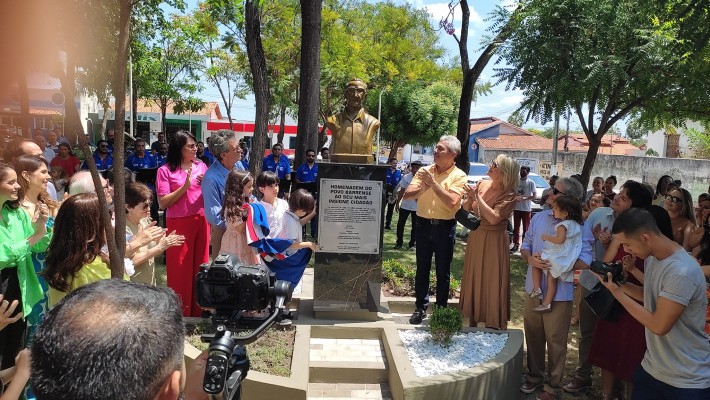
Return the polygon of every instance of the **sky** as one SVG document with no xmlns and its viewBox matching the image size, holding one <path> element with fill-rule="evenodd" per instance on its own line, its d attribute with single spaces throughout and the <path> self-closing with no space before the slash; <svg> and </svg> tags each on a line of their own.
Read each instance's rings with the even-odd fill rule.
<svg viewBox="0 0 710 400">
<path fill-rule="evenodd" d="M 480 97 L 472 104 L 471 118 L 488 117 L 492 116 L 506 121 L 510 114 L 518 108 L 523 98 L 522 92 L 516 90 L 506 91 L 504 82 L 493 87 L 490 94 Z M 516 0 L 481 0 L 469 5 L 471 12 L 469 28 L 469 58 L 472 66 L 475 62 L 480 52 L 482 38 L 486 35 L 490 23 L 487 18 L 497 5 L 512 7 Z M 404 4 L 408 2 L 421 9 L 426 9 L 431 15 L 430 20 L 434 28 L 438 28 L 440 20 L 449 13 L 448 3 L 434 0 L 389 0 L 396 4 Z M 254 120 L 255 115 L 254 96 L 249 96 L 243 100 L 237 99 L 232 109 L 233 118 L 240 120 Z M 455 39 L 440 29 L 440 45 L 447 49 L 447 59 L 458 55 L 458 48 Z M 204 88 L 199 95 L 204 101 L 217 101 L 223 109 L 221 98 L 215 87 L 205 81 Z M 488 82 L 495 83 L 493 76 L 495 67 L 501 67 L 494 65 L 497 57 L 494 57 L 484 70 L 479 82 Z M 460 34 L 461 18 L 461 12 L 458 6 L 454 15 L 454 26 L 456 30 L 456 34 Z M 545 128 L 552 127 L 551 122 L 544 126 L 534 121 L 529 121 L 523 125 L 527 128 Z M 196 7 L 197 0 L 187 0 L 188 11 Z M 579 124 L 573 117 L 570 123 L 570 129 L 579 129 Z M 561 129 L 565 127 L 566 121 L 562 120 Z"/>
</svg>

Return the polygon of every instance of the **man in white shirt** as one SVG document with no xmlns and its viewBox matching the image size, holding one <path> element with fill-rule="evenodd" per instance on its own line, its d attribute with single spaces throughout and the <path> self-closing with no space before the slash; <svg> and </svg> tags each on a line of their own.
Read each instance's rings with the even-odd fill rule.
<svg viewBox="0 0 710 400">
<path fill-rule="evenodd" d="M 517 203 L 514 210 L 514 223 L 513 246 L 510 252 L 517 252 L 519 249 L 521 235 L 520 232 L 521 222 L 522 224 L 522 237 L 524 237 L 530 223 L 532 206 L 532 202 L 536 197 L 536 188 L 534 182 L 527 178 L 530 171 L 529 166 L 522 166 L 520 170 L 520 181 L 516 191 L 516 199 Z"/>
<path fill-rule="evenodd" d="M 403 200 L 404 193 L 406 189 L 411 182 L 414 176 L 422 165 L 418 160 L 411 163 L 411 172 L 403 176 L 398 185 L 398 197 L 395 205 L 395 209 L 399 214 L 397 225 L 397 237 L 395 249 L 400 249 L 403 244 L 403 238 L 405 225 L 408 217 L 411 216 L 411 228 L 409 244 L 408 246 L 410 250 L 414 249 L 416 242 L 416 231 L 417 217 L 416 213 L 417 207 L 417 200 L 413 199 Z"/>
</svg>

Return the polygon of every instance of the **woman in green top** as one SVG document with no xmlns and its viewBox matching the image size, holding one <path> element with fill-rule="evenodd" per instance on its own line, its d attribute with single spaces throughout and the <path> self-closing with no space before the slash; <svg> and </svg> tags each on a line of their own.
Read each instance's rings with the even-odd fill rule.
<svg viewBox="0 0 710 400">
<path fill-rule="evenodd" d="M 1 282 L 4 299 L 9 302 L 19 299 L 20 305 L 16 311 L 29 310 L 42 299 L 42 289 L 34 269 L 31 254 L 35 252 L 42 252 L 46 250 L 51 238 L 51 234 L 46 225 L 50 213 L 46 205 L 40 205 L 32 217 L 24 211 L 19 208 L 19 186 L 16 171 L 9 165 L 0 162 L 0 266 Z M 5 328 L 0 334 L 0 356 L 2 360 L 0 368 L 4 369 L 13 366 L 15 358 L 20 349 L 26 325 L 24 321 L 18 321 Z"/>
<path fill-rule="evenodd" d="M 21 155 L 14 162 L 14 169 L 17 174 L 20 187 L 18 195 L 21 208 L 31 217 L 35 214 L 39 206 L 43 204 L 48 207 L 52 218 L 56 215 L 58 203 L 51 198 L 46 190 L 50 178 L 48 162 L 41 156 Z M 30 344 L 34 336 L 34 332 L 46 313 L 47 309 L 47 284 L 43 277 L 39 275 L 39 281 L 43 290 L 43 298 L 31 309 L 24 312 L 28 327 L 27 326 L 26 347 Z M 46 252 L 35 252 L 31 254 L 35 272 L 39 274 L 45 269 Z M 50 226 L 54 219 L 50 219 Z"/>
<path fill-rule="evenodd" d="M 48 296 L 50 309 L 72 290 L 96 281 L 111 278 L 111 272 L 109 268 L 108 255 L 102 251 L 106 243 L 104 226 L 100 217 L 100 206 L 96 193 L 85 193 L 69 197 L 60 207 L 55 221 L 54 228 L 55 233 L 47 253 L 44 276 L 49 286 Z"/>
</svg>

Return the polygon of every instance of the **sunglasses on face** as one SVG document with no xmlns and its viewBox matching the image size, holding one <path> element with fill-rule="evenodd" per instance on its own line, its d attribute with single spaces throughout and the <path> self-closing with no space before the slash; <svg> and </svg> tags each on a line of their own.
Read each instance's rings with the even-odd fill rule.
<svg viewBox="0 0 710 400">
<path fill-rule="evenodd" d="M 552 191 L 553 195 L 558 195 L 560 194 L 565 195 L 567 194 L 559 190 L 555 187 L 553 187 Z"/>
<path fill-rule="evenodd" d="M 494 169 L 498 167 L 497 163 L 496 162 L 492 162 L 491 164 L 491 168 Z"/>
<path fill-rule="evenodd" d="M 681 198 L 670 195 L 665 195 L 665 200 L 667 200 L 674 204 L 679 203 L 683 201 Z"/>
</svg>

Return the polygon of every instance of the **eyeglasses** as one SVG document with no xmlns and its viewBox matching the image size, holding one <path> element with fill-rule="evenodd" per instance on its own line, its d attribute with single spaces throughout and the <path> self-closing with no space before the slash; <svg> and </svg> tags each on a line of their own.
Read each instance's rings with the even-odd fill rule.
<svg viewBox="0 0 710 400">
<path fill-rule="evenodd" d="M 670 195 L 665 195 L 665 200 L 667 200 L 674 204 L 682 202 L 684 200 L 681 198 Z"/>
<path fill-rule="evenodd" d="M 555 187 L 553 187 L 552 190 L 553 195 L 558 195 L 560 194 L 565 195 L 567 194 L 559 190 Z"/>
<path fill-rule="evenodd" d="M 148 210 L 150 208 L 151 204 L 150 202 L 143 202 L 145 203 L 141 203 L 142 209 L 144 210 Z"/>
<path fill-rule="evenodd" d="M 492 162 L 491 163 L 491 168 L 496 169 L 494 168 L 498 168 L 498 166 L 496 162 L 494 161 Z"/>
</svg>

